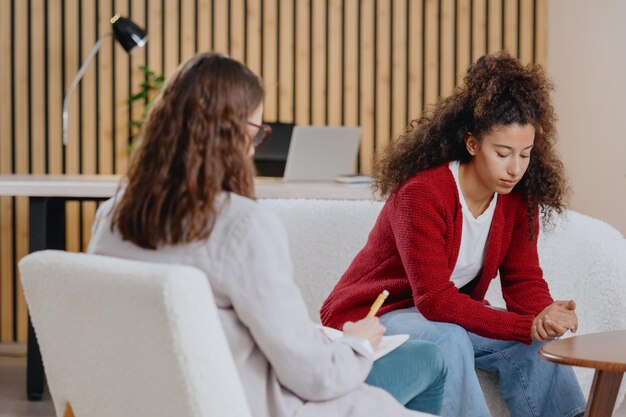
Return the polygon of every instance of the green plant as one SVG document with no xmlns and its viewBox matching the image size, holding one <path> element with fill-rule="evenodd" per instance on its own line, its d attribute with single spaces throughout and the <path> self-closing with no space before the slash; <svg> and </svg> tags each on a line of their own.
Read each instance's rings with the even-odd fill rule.
<svg viewBox="0 0 626 417">
<path fill-rule="evenodd" d="M 132 139 L 129 151 L 132 151 L 136 145 L 136 142 L 140 136 L 142 128 L 155 96 L 161 89 L 165 80 L 165 76 L 162 74 L 158 74 L 143 64 L 137 68 L 144 74 L 144 80 L 140 85 L 140 91 L 130 97 L 129 102 L 132 105 L 143 102 L 143 110 L 139 119 L 130 121 L 129 125 L 131 129 L 131 137 Z"/>
</svg>

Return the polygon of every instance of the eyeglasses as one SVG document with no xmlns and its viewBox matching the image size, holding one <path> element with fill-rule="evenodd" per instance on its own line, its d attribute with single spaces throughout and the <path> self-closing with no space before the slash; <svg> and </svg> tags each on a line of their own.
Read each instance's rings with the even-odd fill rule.
<svg viewBox="0 0 626 417">
<path fill-rule="evenodd" d="M 259 125 L 248 121 L 247 123 L 252 126 L 258 128 L 257 132 L 252 140 L 255 147 L 262 145 L 267 138 L 271 135 L 272 131 L 271 127 L 267 124 L 263 124 Z"/>
</svg>

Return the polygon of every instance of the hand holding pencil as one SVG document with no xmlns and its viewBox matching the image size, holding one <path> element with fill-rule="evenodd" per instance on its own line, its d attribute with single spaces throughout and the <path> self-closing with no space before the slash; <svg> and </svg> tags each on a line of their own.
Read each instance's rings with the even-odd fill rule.
<svg viewBox="0 0 626 417">
<path fill-rule="evenodd" d="M 377 298 L 372 305 L 369 312 L 366 317 L 356 322 L 346 322 L 343 327 L 344 335 L 370 340 L 369 341 L 373 349 L 376 349 L 380 342 L 385 331 L 385 327 L 380 324 L 379 318 L 375 316 L 389 294 L 385 289 Z"/>
</svg>

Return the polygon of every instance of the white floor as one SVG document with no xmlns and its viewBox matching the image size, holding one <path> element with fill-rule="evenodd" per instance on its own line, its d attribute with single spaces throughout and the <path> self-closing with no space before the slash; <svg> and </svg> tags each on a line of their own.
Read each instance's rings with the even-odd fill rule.
<svg viewBox="0 0 626 417">
<path fill-rule="evenodd" d="M 48 392 L 45 392 L 43 400 L 36 402 L 28 402 L 26 395 L 26 348 L 24 344 L 0 344 L 0 417 L 55 417 L 53 405 Z"/>
</svg>

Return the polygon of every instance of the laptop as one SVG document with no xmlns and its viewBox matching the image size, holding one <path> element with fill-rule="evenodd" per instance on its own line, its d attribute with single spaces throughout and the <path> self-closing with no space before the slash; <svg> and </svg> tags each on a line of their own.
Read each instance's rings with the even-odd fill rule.
<svg viewBox="0 0 626 417">
<path fill-rule="evenodd" d="M 287 157 L 283 180 L 288 182 L 295 181 L 334 181 L 338 176 L 354 174 L 356 165 L 361 131 L 359 127 L 332 127 L 294 126 Z"/>
<path fill-rule="evenodd" d="M 265 177 L 283 177 L 289 148 L 293 131 L 295 125 L 291 123 L 283 123 L 276 122 L 267 124 L 272 128 L 272 133 L 263 144 L 255 149 L 254 160 L 258 176 Z"/>
</svg>

